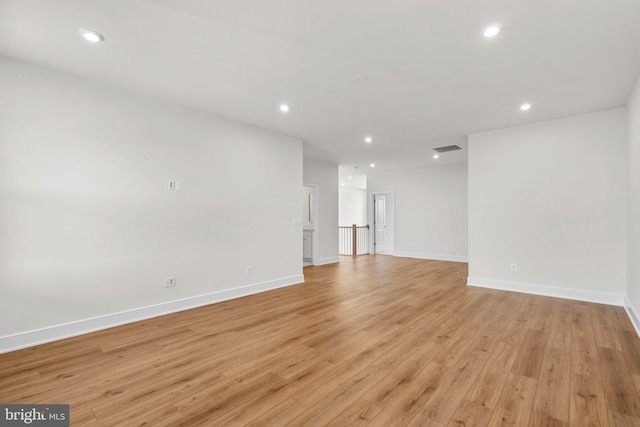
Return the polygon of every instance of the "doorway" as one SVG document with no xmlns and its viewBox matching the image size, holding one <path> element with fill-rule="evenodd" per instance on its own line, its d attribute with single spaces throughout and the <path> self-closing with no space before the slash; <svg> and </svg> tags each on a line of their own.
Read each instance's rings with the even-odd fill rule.
<svg viewBox="0 0 640 427">
<path fill-rule="evenodd" d="M 386 206 L 386 196 L 381 194 L 374 195 L 373 203 L 374 205 L 374 228 L 375 232 L 374 237 L 374 243 L 375 253 L 384 253 L 385 249 L 386 220 L 385 210 Z"/>
<path fill-rule="evenodd" d="M 375 254 L 385 254 L 392 255 L 394 248 L 394 192 L 385 192 L 383 193 L 372 193 L 370 200 L 371 224 L 373 224 L 371 234 L 371 242 L 370 253 Z"/>
<path fill-rule="evenodd" d="M 303 267 L 313 265 L 317 263 L 318 245 L 318 239 L 317 234 L 318 228 L 318 185 L 312 184 L 303 184 L 303 196 L 302 200 L 303 206 L 303 217 L 302 221 L 303 229 L 302 243 L 303 251 Z"/>
</svg>

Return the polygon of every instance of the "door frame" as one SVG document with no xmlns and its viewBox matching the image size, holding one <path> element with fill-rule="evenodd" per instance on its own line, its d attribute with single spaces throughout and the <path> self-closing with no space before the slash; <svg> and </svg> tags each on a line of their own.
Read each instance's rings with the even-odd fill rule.
<svg viewBox="0 0 640 427">
<path fill-rule="evenodd" d="M 370 230 L 369 247 L 369 254 L 376 254 L 374 242 L 375 238 L 374 209 L 374 200 L 377 195 L 385 195 L 385 221 L 387 228 L 391 227 L 393 232 L 391 241 L 389 243 L 388 234 L 385 235 L 385 246 L 391 246 L 389 253 L 393 255 L 395 251 L 395 238 L 396 240 L 395 225 L 396 218 L 395 211 L 395 190 L 391 191 L 381 192 L 370 192 L 368 199 L 368 223 L 371 224 Z M 392 210 L 391 221 L 389 221 L 389 211 Z M 389 198 L 386 196 L 391 196 L 390 199 L 391 203 L 389 203 Z"/>
<path fill-rule="evenodd" d="M 312 262 L 314 266 L 319 264 L 319 229 L 320 225 L 319 216 L 319 206 L 320 202 L 319 193 L 319 184 L 303 183 L 303 187 L 309 187 L 313 188 L 313 214 L 312 248 Z M 301 234 L 301 239 L 303 237 Z"/>
</svg>

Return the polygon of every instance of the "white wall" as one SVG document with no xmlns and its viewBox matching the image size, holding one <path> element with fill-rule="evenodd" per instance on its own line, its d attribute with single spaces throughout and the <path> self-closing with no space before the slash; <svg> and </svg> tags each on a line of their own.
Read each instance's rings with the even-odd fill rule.
<svg viewBox="0 0 640 427">
<path fill-rule="evenodd" d="M 136 95 L 9 59 L 0 59 L 0 302 L 0 337 L 3 336 L 254 284 L 281 285 L 302 281 L 302 228 L 292 226 L 292 219 L 301 217 L 300 192 L 302 184 L 302 145 L 301 141 Z M 184 191 L 167 191 L 168 179 L 183 180 Z M 176 287 L 165 289 L 162 282 L 165 276 L 176 276 Z M 244 274 L 247 264 L 253 268 L 251 275 Z"/>
<path fill-rule="evenodd" d="M 395 255 L 459 261 L 466 261 L 467 253 L 467 164 L 442 165 L 426 168 L 403 171 L 373 174 L 368 176 L 368 193 L 395 191 Z"/>
<path fill-rule="evenodd" d="M 339 222 L 340 226 L 350 226 L 354 224 L 361 226 L 367 224 L 367 190 L 365 189 L 346 186 L 341 186 L 339 189 Z"/>
<path fill-rule="evenodd" d="M 626 113 L 623 108 L 470 135 L 469 144 L 469 284 L 498 287 L 619 304 L 625 291 L 626 273 Z M 517 271 L 510 271 L 511 263 L 517 263 Z"/>
<path fill-rule="evenodd" d="M 338 248 L 338 165 L 325 162 L 305 157 L 303 169 L 304 171 L 304 183 L 318 185 L 318 198 L 314 201 L 319 204 L 319 214 L 315 224 L 318 241 L 318 264 L 325 264 L 339 261 Z"/>
<path fill-rule="evenodd" d="M 627 307 L 640 335 L 640 79 L 639 79 L 629 99 L 627 107 L 628 141 L 628 224 L 628 252 L 627 256 L 628 264 Z"/>
</svg>

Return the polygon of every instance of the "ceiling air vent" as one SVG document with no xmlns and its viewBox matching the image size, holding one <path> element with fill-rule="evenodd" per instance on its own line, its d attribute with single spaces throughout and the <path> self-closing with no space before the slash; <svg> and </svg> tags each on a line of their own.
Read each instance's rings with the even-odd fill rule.
<svg viewBox="0 0 640 427">
<path fill-rule="evenodd" d="M 439 153 L 443 153 L 448 152 L 460 150 L 462 149 L 460 146 L 456 145 L 448 145 L 450 146 L 445 146 L 433 148 L 433 150 Z"/>
</svg>

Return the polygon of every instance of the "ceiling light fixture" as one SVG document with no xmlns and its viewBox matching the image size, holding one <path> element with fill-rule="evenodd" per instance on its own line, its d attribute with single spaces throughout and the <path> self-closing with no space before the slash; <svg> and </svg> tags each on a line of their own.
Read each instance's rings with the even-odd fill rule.
<svg viewBox="0 0 640 427">
<path fill-rule="evenodd" d="M 348 179 L 352 179 L 352 176 L 348 176 Z"/>
<path fill-rule="evenodd" d="M 374 168 L 376 166 L 375 163 L 371 163 L 370 166 L 372 168 Z"/>
<path fill-rule="evenodd" d="M 532 105 L 529 103 L 524 103 L 520 106 L 520 110 L 525 111 L 529 110 L 530 109 Z"/>
<path fill-rule="evenodd" d="M 79 31 L 82 37 L 86 40 L 93 43 L 97 43 L 101 42 L 105 40 L 104 36 L 98 32 L 94 30 L 84 29 L 80 29 Z"/>
<path fill-rule="evenodd" d="M 370 143 L 372 142 L 372 137 L 367 137 L 363 140 L 365 140 L 365 142 Z"/>
<path fill-rule="evenodd" d="M 437 153 L 433 155 L 434 160 L 435 159 L 438 159 L 439 157 L 439 153 L 438 155 Z"/>
<path fill-rule="evenodd" d="M 285 104 L 281 104 L 279 108 L 281 112 L 285 112 L 285 113 L 289 111 L 290 109 L 291 108 L 287 105 Z"/>
<path fill-rule="evenodd" d="M 368 78 L 368 76 L 363 74 L 358 74 L 353 77 L 354 80 L 362 82 L 367 80 Z"/>
<path fill-rule="evenodd" d="M 497 26 L 491 26 L 487 28 L 486 28 L 483 34 L 486 38 L 490 38 L 494 37 L 500 32 L 500 28 Z"/>
</svg>

